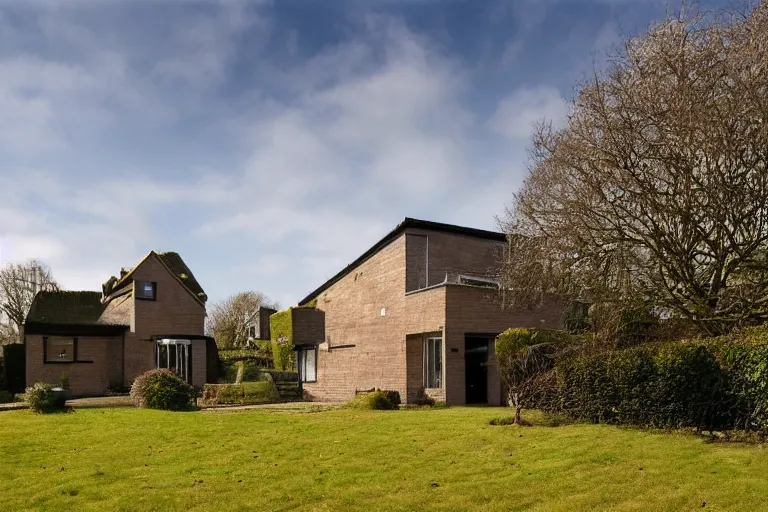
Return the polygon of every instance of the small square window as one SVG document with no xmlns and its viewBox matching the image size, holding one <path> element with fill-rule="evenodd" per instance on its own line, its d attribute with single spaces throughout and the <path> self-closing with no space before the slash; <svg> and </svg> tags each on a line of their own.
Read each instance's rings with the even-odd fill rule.
<svg viewBox="0 0 768 512">
<path fill-rule="evenodd" d="M 156 283 L 147 281 L 136 281 L 136 298 L 144 300 L 156 300 Z"/>
<path fill-rule="evenodd" d="M 75 362 L 75 340 L 72 338 L 45 338 L 45 362 L 54 362 L 58 363 L 71 362 Z"/>
</svg>

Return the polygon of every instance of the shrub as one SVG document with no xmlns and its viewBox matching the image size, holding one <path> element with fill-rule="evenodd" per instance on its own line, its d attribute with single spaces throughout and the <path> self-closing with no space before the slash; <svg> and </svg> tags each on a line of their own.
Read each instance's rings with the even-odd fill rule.
<svg viewBox="0 0 768 512">
<path fill-rule="evenodd" d="M 157 369 L 148 371 L 140 375 L 134 380 L 130 393 L 131 398 L 136 406 L 154 409 L 169 410 L 188 410 L 193 408 L 192 401 L 194 394 L 194 389 L 172 371 L 167 369 Z"/>
<path fill-rule="evenodd" d="M 401 401 L 399 392 L 395 391 L 387 391 L 377 390 L 372 392 L 360 393 L 350 402 L 346 406 L 351 408 L 371 410 L 395 410 L 399 408 Z"/>
<path fill-rule="evenodd" d="M 55 388 L 53 384 L 39 383 L 39 382 L 26 389 L 24 396 L 25 401 L 29 404 L 31 410 L 40 413 L 49 413 L 65 411 L 66 396 L 61 390 L 54 391 Z"/>
<path fill-rule="evenodd" d="M 514 416 L 507 416 L 503 417 L 496 417 L 489 420 L 489 425 L 494 426 L 505 426 L 512 425 L 516 424 L 516 420 Z"/>
<path fill-rule="evenodd" d="M 252 405 L 272 403 L 277 403 L 281 401 L 280 397 L 273 383 L 269 381 L 261 381 L 259 382 L 246 382 L 239 384 L 208 384 L 204 386 L 202 400 L 203 404 L 208 405 Z"/>
<path fill-rule="evenodd" d="M 0 404 L 7 403 L 11 403 L 14 401 L 14 397 L 12 393 L 6 390 L 0 390 Z"/>
</svg>

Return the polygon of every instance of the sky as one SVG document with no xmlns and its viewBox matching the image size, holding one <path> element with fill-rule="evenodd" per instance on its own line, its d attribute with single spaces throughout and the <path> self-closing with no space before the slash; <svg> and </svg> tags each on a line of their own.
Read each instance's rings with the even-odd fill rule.
<svg viewBox="0 0 768 512">
<path fill-rule="evenodd" d="M 271 1 L 109 0 L 0 0 L 0 263 L 36 258 L 48 264 L 62 287 L 72 290 L 96 290 L 122 267 L 134 266 L 150 250 L 179 252 L 214 302 L 239 291 L 258 290 L 285 307 L 294 305 L 408 217 L 493 230 L 526 174 L 526 152 L 532 124 L 540 118 L 563 124 L 575 86 L 604 65 L 624 37 L 640 33 L 675 4 L 664 0 L 277 0 Z M 715 0 L 701 3 L 704 8 L 719 6 Z"/>
</svg>

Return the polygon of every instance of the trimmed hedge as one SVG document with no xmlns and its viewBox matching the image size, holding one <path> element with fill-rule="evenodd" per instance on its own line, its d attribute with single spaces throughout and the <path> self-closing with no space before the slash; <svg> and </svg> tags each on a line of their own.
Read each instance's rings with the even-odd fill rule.
<svg viewBox="0 0 768 512">
<path fill-rule="evenodd" d="M 14 402 L 14 394 L 6 390 L 1 390 L 0 388 L 0 404 L 10 403 Z"/>
<path fill-rule="evenodd" d="M 4 387 L 9 391 L 13 393 L 20 393 L 25 391 L 25 379 L 26 357 L 25 344 L 9 344 L 2 346 L 4 365 Z"/>
<path fill-rule="evenodd" d="M 193 388 L 171 370 L 165 369 L 154 369 L 139 375 L 134 381 L 130 393 L 131 398 L 136 406 L 145 408 L 176 411 L 189 410 L 194 408 L 192 401 L 195 395 Z"/>
<path fill-rule="evenodd" d="M 244 382 L 240 384 L 206 384 L 203 389 L 202 403 L 205 405 L 253 405 L 273 403 L 279 403 L 281 399 L 273 383 L 267 380 L 258 382 Z"/>
<path fill-rule="evenodd" d="M 733 339 L 717 339 L 645 345 L 630 349 L 570 357 L 559 361 L 555 369 L 553 398 L 538 405 L 543 409 L 564 412 L 574 418 L 597 423 L 627 424 L 666 428 L 692 427 L 708 429 L 739 429 L 768 431 L 768 344 L 756 345 Z"/>
<path fill-rule="evenodd" d="M 274 368 L 277 370 L 291 370 L 296 368 L 295 354 L 293 350 L 292 315 L 293 307 L 276 313 L 270 316 L 271 345 L 272 351 Z"/>
</svg>

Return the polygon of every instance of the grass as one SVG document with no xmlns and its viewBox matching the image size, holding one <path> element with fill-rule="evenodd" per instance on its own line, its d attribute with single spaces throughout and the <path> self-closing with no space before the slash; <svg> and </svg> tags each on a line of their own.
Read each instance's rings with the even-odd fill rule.
<svg viewBox="0 0 768 512">
<path fill-rule="evenodd" d="M 175 413 L 124 408 L 77 410 L 73 413 L 45 416 L 23 411 L 0 412 L 0 510 L 154 511 L 264 510 L 285 511 L 384 510 L 505 511 L 644 510 L 709 510 L 763 510 L 768 489 L 768 454 L 759 446 L 709 444 L 696 437 L 581 424 L 552 427 L 489 426 L 489 421 L 504 411 L 490 408 L 464 408 L 375 411 L 344 409 L 302 414 L 264 411 Z M 525 416 L 535 424 L 541 420 L 534 412 Z"/>
</svg>

